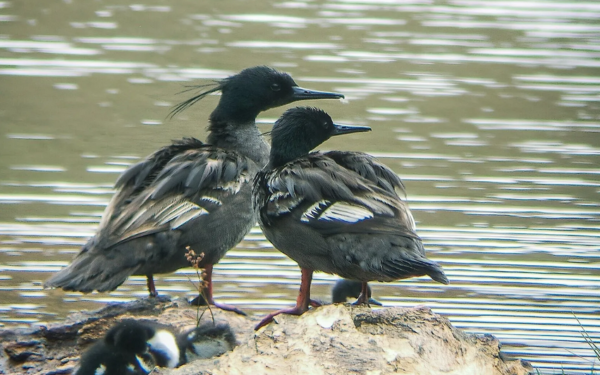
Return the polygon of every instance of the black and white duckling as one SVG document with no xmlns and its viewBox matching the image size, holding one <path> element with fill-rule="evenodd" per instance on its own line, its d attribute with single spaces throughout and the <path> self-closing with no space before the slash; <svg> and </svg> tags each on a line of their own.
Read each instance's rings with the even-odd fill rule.
<svg viewBox="0 0 600 375">
<path fill-rule="evenodd" d="M 140 375 L 150 374 L 158 363 L 154 353 L 166 353 L 168 357 L 177 359 L 167 363 L 168 367 L 176 367 L 179 363 L 179 350 L 176 340 L 176 336 L 167 328 L 156 323 L 127 319 L 118 323 L 107 332 L 104 338 L 95 343 L 92 347 L 83 354 L 76 375 Z"/>
<path fill-rule="evenodd" d="M 368 281 L 391 281 L 425 275 L 446 285 L 448 281 L 441 267 L 436 263 L 426 258 L 422 242 L 415 232 L 414 221 L 406 203 L 390 190 L 395 179 L 386 177 L 390 169 L 381 170 L 373 159 L 362 153 L 345 153 L 347 158 L 339 158 L 339 153 L 308 152 L 332 136 L 357 132 L 370 131 L 369 127 L 354 127 L 334 124 L 328 114 L 316 108 L 294 108 L 285 112 L 275 125 L 271 133 L 272 141 L 269 165 L 256 176 L 254 183 L 255 204 L 259 212 L 259 223 L 267 239 L 279 250 L 298 263 L 302 274 L 300 290 L 295 307 L 274 312 L 262 320 L 256 327 L 256 330 L 272 321 L 274 316 L 282 313 L 299 315 L 308 310 L 310 303 L 310 285 L 314 271 L 322 271 L 362 282 L 362 290 L 358 303 L 366 303 L 368 298 Z M 368 164 L 375 174 L 367 176 L 359 170 Z M 359 160 L 353 165 L 341 165 L 339 159 L 351 160 L 353 158 Z"/>
<path fill-rule="evenodd" d="M 234 307 L 214 302 L 212 292 L 212 267 L 247 234 L 258 218 L 252 204 L 252 178 L 268 162 L 269 148 L 255 123 L 256 116 L 263 111 L 299 100 L 343 98 L 341 94 L 310 90 L 299 87 L 289 75 L 264 66 L 245 69 L 237 74 L 217 82 L 216 86 L 199 94 L 175 107 L 172 113 L 176 114 L 212 93 L 221 91 L 218 107 L 210 114 L 207 143 L 193 138 L 185 138 L 157 151 L 142 161 L 132 166 L 120 176 L 115 185 L 116 191 L 104 213 L 97 232 L 85 245 L 69 266 L 61 270 L 46 281 L 45 286 L 83 292 L 115 290 L 131 275 L 142 275 L 147 277 L 150 296 L 157 296 L 153 278 L 153 274 L 168 273 L 191 265 L 186 258 L 186 247 L 190 247 L 198 254 L 205 254 L 198 266 L 205 269 L 208 287 L 206 291 L 208 302 L 224 309 L 244 314 Z"/>
<path fill-rule="evenodd" d="M 126 319 L 118 323 L 108 331 L 104 338 L 96 343 L 82 356 L 80 366 L 75 375 L 85 375 L 89 374 L 100 375 L 137 375 L 150 373 L 156 366 L 166 368 L 175 368 L 198 359 L 206 359 L 221 355 L 232 350 L 237 344 L 235 336 L 229 325 L 225 323 L 213 324 L 212 322 L 180 333 L 176 332 L 172 327 L 151 321 L 143 320 Z"/>
<path fill-rule="evenodd" d="M 162 327 L 162 331 L 158 332 L 156 336 L 156 340 L 150 340 L 150 351 L 154 358 L 157 366 L 171 368 L 180 366 L 198 359 L 206 359 L 221 355 L 232 350 L 237 344 L 235 336 L 229 325 L 225 323 L 215 324 L 211 322 L 175 335 L 174 331 L 166 327 Z"/>
<path fill-rule="evenodd" d="M 363 283 L 359 281 L 353 280 L 343 279 L 339 279 L 336 283 L 332 289 L 332 303 L 346 303 L 348 298 L 354 298 L 358 299 L 362 291 Z M 382 306 L 382 303 L 372 298 L 372 292 L 371 287 L 367 285 L 367 290 L 368 304 Z"/>
</svg>

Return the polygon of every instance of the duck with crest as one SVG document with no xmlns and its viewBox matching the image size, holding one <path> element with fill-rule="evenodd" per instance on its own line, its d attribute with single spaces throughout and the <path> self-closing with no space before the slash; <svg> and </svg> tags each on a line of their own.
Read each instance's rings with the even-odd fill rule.
<svg viewBox="0 0 600 375">
<path fill-rule="evenodd" d="M 299 87 L 290 75 L 264 66 L 250 68 L 217 82 L 215 87 L 198 86 L 205 91 L 174 107 L 173 116 L 212 93 L 221 92 L 219 103 L 210 115 L 207 143 L 193 138 L 184 138 L 160 149 L 124 172 L 115 183 L 116 192 L 106 208 L 97 231 L 70 264 L 46 281 L 45 286 L 83 292 L 114 290 L 131 275 L 147 276 L 149 295 L 157 296 L 153 275 L 171 272 L 190 265 L 186 257 L 186 246 L 204 255 L 198 266 L 205 269 L 207 286 L 206 295 L 209 303 L 226 310 L 244 313 L 234 307 L 214 302 L 212 294 L 212 268 L 229 250 L 241 241 L 258 219 L 252 204 L 252 178 L 268 161 L 269 147 L 256 126 L 255 119 L 260 112 L 300 100 L 344 98 L 341 94 L 311 90 Z"/>
<path fill-rule="evenodd" d="M 355 152 L 309 152 L 332 136 L 369 131 L 370 127 L 335 125 L 328 114 L 316 108 L 299 107 L 287 110 L 273 127 L 270 160 L 266 168 L 258 173 L 254 181 L 255 206 L 259 212 L 259 223 L 267 239 L 279 250 L 299 264 L 302 276 L 300 290 L 295 307 L 274 312 L 262 320 L 256 327 L 256 330 L 272 321 L 280 313 L 299 315 L 308 310 L 309 305 L 319 306 L 309 298 L 313 271 L 321 271 L 362 282 L 362 289 L 356 304 L 368 304 L 368 282 L 374 280 L 387 282 L 419 276 L 427 275 L 437 282 L 447 284 L 448 280 L 439 264 L 426 258 L 422 242 L 415 232 L 414 220 L 406 203 L 397 194 L 405 189 L 396 174 L 367 154 Z"/>
</svg>

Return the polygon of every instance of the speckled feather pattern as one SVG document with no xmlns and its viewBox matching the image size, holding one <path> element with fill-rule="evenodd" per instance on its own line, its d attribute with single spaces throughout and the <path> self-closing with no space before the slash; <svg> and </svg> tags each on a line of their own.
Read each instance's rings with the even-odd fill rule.
<svg viewBox="0 0 600 375">
<path fill-rule="evenodd" d="M 249 183 L 258 169 L 254 162 L 235 151 L 216 148 L 189 137 L 160 150 L 141 162 L 131 167 L 117 182 L 118 191 L 107 208 L 102 225 L 71 264 L 48 281 L 48 285 L 86 292 L 112 290 L 122 283 L 129 275 L 169 272 L 188 265 L 183 252 L 185 245 L 203 244 L 195 248 L 199 252 L 211 253 L 204 261 L 217 262 L 227 250 L 241 240 L 256 219 L 251 204 L 251 187 Z M 186 231 L 190 226 L 217 231 L 219 238 L 206 246 L 207 242 L 202 233 Z M 231 226 L 212 229 L 212 221 L 230 215 Z M 231 215 L 237 209 L 241 214 Z"/>
<path fill-rule="evenodd" d="M 252 178 L 269 160 L 269 146 L 256 126 L 255 119 L 260 112 L 299 100 L 339 98 L 343 95 L 299 88 L 290 75 L 265 66 L 246 68 L 239 73 L 212 84 L 197 86 L 201 91 L 173 109 L 172 116 L 218 90 L 222 93 L 218 104 L 209 117 L 207 144 L 193 138 L 185 138 L 159 150 L 124 173 L 117 181 L 115 194 L 105 211 L 96 235 L 89 240 L 69 266 L 50 278 L 44 285 L 83 292 L 114 290 L 131 275 L 144 275 L 148 277 L 149 292 L 155 293 L 152 281 L 152 274 L 171 272 L 190 265 L 186 258 L 186 247 L 190 247 L 198 254 L 204 254 L 199 267 L 215 265 L 228 250 L 241 241 L 258 219 L 252 203 Z M 211 283 L 210 273 L 207 282 Z"/>
<path fill-rule="evenodd" d="M 448 283 L 440 266 L 425 257 L 421 240 L 414 231 L 414 221 L 407 204 L 395 193 L 404 189 L 396 174 L 369 156 L 357 153 L 352 155 L 339 152 L 330 153 L 315 152 L 270 171 L 259 172 L 254 183 L 255 205 L 260 208 L 260 224 L 267 238 L 281 251 L 305 268 L 337 274 L 346 278 L 364 281 L 389 281 L 416 276 L 429 275 L 437 281 Z"/>
</svg>

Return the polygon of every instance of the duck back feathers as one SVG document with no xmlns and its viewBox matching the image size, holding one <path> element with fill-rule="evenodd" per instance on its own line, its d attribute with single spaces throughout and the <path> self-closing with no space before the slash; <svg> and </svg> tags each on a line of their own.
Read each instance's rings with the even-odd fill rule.
<svg viewBox="0 0 600 375">
<path fill-rule="evenodd" d="M 255 205 L 259 211 L 260 224 L 267 238 L 281 251 L 297 262 L 301 268 L 337 274 L 345 278 L 363 281 L 390 281 L 417 276 L 428 275 L 438 282 L 448 283 L 441 267 L 436 263 L 426 258 L 422 243 L 415 231 L 415 223 L 407 204 L 398 196 L 405 191 L 402 182 L 393 171 L 366 154 L 345 152 L 299 152 L 315 147 L 332 135 L 342 134 L 326 113 L 313 108 L 296 108 L 287 111 L 278 121 L 272 133 L 273 139 L 270 166 L 259 173 L 254 181 Z M 304 132 L 315 132 L 316 136 L 298 136 Z M 295 140 L 302 144 L 288 145 Z"/>
</svg>

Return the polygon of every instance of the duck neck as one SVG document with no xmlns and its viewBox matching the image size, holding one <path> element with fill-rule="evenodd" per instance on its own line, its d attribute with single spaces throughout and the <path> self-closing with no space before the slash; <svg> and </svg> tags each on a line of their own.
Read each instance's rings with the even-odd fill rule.
<svg viewBox="0 0 600 375">
<path fill-rule="evenodd" d="M 287 163 L 287 162 L 291 160 L 284 155 L 282 155 L 279 153 L 273 152 L 273 149 L 270 155 L 269 160 L 269 161 L 267 165 L 267 169 L 271 170 L 272 169 L 280 167 Z"/>
<path fill-rule="evenodd" d="M 213 112 L 210 117 L 209 126 L 209 135 L 206 142 L 220 148 L 234 150 L 249 158 L 255 162 L 259 168 L 265 167 L 269 159 L 269 146 L 256 126 L 254 119 L 238 121 L 240 120 L 229 119 L 222 117 L 217 113 Z"/>
<path fill-rule="evenodd" d="M 306 155 L 310 152 L 309 148 L 302 147 L 294 142 L 296 140 L 291 140 L 288 142 L 279 142 L 273 147 L 271 149 L 268 166 L 269 169 L 280 167 L 289 162 L 296 159 Z"/>
</svg>

